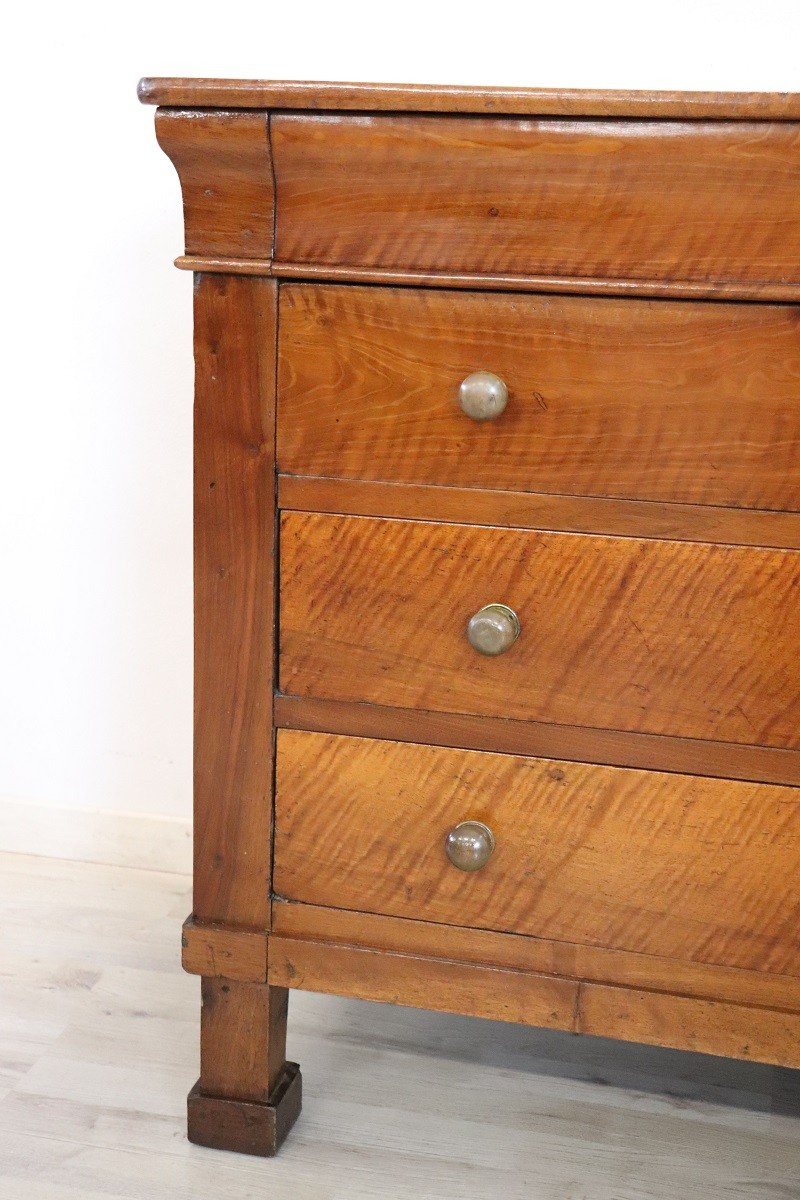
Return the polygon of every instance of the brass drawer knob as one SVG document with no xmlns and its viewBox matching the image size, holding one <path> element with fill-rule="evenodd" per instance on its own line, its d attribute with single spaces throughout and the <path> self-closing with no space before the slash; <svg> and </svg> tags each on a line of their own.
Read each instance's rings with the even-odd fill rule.
<svg viewBox="0 0 800 1200">
<path fill-rule="evenodd" d="M 509 397 L 508 388 L 502 379 L 487 371 L 478 371 L 465 378 L 459 387 L 459 404 L 464 413 L 474 421 L 485 421 L 497 418 L 505 410 Z"/>
<path fill-rule="evenodd" d="M 483 607 L 470 618 L 467 627 L 467 638 L 474 649 L 487 656 L 496 656 L 509 649 L 520 635 L 521 625 L 516 613 L 506 605 L 498 603 L 492 603 Z"/>
<path fill-rule="evenodd" d="M 463 872 L 474 872 L 485 866 L 494 851 L 495 845 L 495 838 L 490 828 L 481 822 L 475 821 L 465 821 L 454 827 L 447 835 L 445 846 L 447 857 L 454 866 Z"/>
</svg>

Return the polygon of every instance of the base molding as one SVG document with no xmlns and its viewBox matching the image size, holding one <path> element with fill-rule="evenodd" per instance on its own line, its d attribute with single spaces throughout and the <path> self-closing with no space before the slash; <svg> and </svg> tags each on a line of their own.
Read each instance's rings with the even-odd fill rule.
<svg viewBox="0 0 800 1200">
<path fill-rule="evenodd" d="M 298 1117 L 302 1103 L 302 1078 L 298 1064 L 287 1062 L 269 1101 L 264 1103 L 203 1095 L 198 1081 L 189 1093 L 187 1100 L 188 1138 L 192 1143 L 212 1148 L 266 1157 L 275 1155 Z"/>
<path fill-rule="evenodd" d="M 436 958 L 332 942 L 270 935 L 268 981 L 274 987 L 314 991 L 561 1030 L 575 1034 L 597 1036 L 800 1069 L 800 1013 L 672 993 L 583 980 L 513 968 L 484 966 L 459 959 Z"/>
</svg>

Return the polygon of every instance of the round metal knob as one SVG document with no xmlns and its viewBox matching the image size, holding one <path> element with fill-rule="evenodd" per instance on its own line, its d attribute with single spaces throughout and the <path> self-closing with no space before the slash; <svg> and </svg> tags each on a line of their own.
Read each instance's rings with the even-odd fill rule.
<svg viewBox="0 0 800 1200">
<path fill-rule="evenodd" d="M 467 416 L 476 421 L 485 421 L 497 418 L 505 410 L 509 397 L 508 388 L 501 378 L 487 371 L 478 371 L 465 378 L 459 387 L 459 405 Z"/>
<path fill-rule="evenodd" d="M 483 607 L 470 618 L 467 627 L 467 638 L 474 649 L 487 656 L 496 656 L 509 649 L 520 635 L 521 625 L 516 613 L 506 605 L 498 603 L 492 603 Z"/>
<path fill-rule="evenodd" d="M 495 838 L 490 828 L 481 822 L 475 821 L 465 821 L 454 827 L 447 836 L 445 846 L 447 856 L 452 864 L 461 871 L 474 872 L 485 866 L 494 851 L 495 845 Z"/>
</svg>

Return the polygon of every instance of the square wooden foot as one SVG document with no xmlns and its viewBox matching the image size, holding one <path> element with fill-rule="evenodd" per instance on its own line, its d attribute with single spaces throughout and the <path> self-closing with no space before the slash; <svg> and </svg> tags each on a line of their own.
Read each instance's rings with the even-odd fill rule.
<svg viewBox="0 0 800 1200">
<path fill-rule="evenodd" d="M 197 1084 L 190 1091 L 187 1102 L 188 1120 L 188 1137 L 191 1142 L 208 1147 L 261 1156 L 273 1156 L 277 1151 L 300 1113 L 302 1097 L 302 1079 L 298 1064 L 287 1062 L 268 1103 L 222 1098 L 204 1095 Z"/>
</svg>

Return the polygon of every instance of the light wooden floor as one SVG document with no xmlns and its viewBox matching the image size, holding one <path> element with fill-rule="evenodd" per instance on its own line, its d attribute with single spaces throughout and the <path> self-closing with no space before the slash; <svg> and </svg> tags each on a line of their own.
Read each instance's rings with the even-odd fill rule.
<svg viewBox="0 0 800 1200">
<path fill-rule="evenodd" d="M 3 1200 L 248 1200 L 290 1197 L 294 1200 L 445 1200 L 795 1200 L 800 1197 L 800 1118 L 800 1079 L 788 1072 L 334 998 L 292 993 L 289 1050 L 304 1070 L 304 1112 L 277 1160 L 261 1160 L 191 1147 L 184 1138 L 184 1095 L 197 1076 L 198 983 L 178 970 L 179 925 L 189 908 L 187 879 L 159 873 L 7 855 L 0 857 L 0 1195 Z"/>
</svg>

